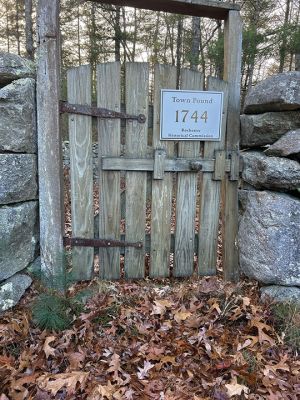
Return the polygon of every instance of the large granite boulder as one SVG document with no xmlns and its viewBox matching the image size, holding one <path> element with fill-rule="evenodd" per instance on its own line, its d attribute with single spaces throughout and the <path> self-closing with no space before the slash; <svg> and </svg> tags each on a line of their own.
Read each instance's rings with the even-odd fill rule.
<svg viewBox="0 0 300 400">
<path fill-rule="evenodd" d="M 264 301 L 269 300 L 281 303 L 299 303 L 300 305 L 300 287 L 293 287 L 281 286 L 273 285 L 275 286 L 270 286 L 262 287 L 261 290 L 261 299 Z"/>
<path fill-rule="evenodd" d="M 300 71 L 294 71 L 292 72 L 287 72 L 272 76 L 259 83 L 254 87 L 252 89 L 246 97 L 245 101 L 244 112 L 247 114 L 264 113 L 270 111 L 283 111 L 300 109 Z"/>
<path fill-rule="evenodd" d="M 241 115 L 241 147 L 255 147 L 273 144 L 275 142 L 288 131 L 300 128 L 300 111 L 288 111 L 284 112 L 272 112 L 254 115 L 247 115 L 245 114 Z"/>
<path fill-rule="evenodd" d="M 242 177 L 244 181 L 258 189 L 272 189 L 281 191 L 294 190 L 300 188 L 300 163 L 296 161 L 285 158 L 277 157 L 270 157 L 259 151 L 251 151 L 242 153 L 241 153 L 243 161 L 243 168 Z"/>
<path fill-rule="evenodd" d="M 27 267 L 28 264 L 34 260 L 38 241 L 38 201 L 29 201 L 31 202 L 21 203 L 17 205 L 0 207 L 0 282 L 12 276 L 17 272 L 22 270 Z"/>
<path fill-rule="evenodd" d="M 33 280 L 28 275 L 22 274 L 16 274 L 4 282 L 0 286 L 0 312 L 6 311 L 6 310 L 11 308 L 17 304 L 25 292 L 27 288 L 29 288 Z"/>
<path fill-rule="evenodd" d="M 32 79 L 35 75 L 35 66 L 33 62 L 29 60 L 23 58 L 17 55 L 9 53 L 0 52 L 0 86 L 5 85 L 17 79 L 31 77 Z"/>
<path fill-rule="evenodd" d="M 0 155 L 0 204 L 7 204 L 36 199 L 38 190 L 37 177 L 37 156 L 34 154 L 14 154 L 4 153 Z"/>
<path fill-rule="evenodd" d="M 36 118 L 35 95 L 35 80 L 30 78 L 20 79 L 0 89 L 0 151 L 35 153 L 37 149 Z"/>
<path fill-rule="evenodd" d="M 283 285 L 292 286 L 300 286 L 300 237 L 299 233 L 300 219 L 300 200 L 286 194 L 282 194 L 266 191 L 240 191 L 240 197 L 242 204 L 238 238 L 240 253 L 240 267 L 242 272 L 249 277 L 257 280 L 265 284 Z"/>
<path fill-rule="evenodd" d="M 272 156 L 288 157 L 297 158 L 300 162 L 300 129 L 296 129 L 298 130 L 293 130 L 288 132 L 284 135 L 276 142 L 268 148 L 265 152 L 265 154 Z"/>
</svg>

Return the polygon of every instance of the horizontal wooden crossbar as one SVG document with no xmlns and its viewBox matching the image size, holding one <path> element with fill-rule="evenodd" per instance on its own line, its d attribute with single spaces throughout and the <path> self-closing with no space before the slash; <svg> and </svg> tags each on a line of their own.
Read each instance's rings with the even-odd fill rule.
<svg viewBox="0 0 300 400">
<path fill-rule="evenodd" d="M 149 234 L 145 234 L 145 243 L 143 249 L 140 251 L 144 251 L 145 254 L 150 253 L 151 249 L 151 235 Z M 175 249 L 175 234 L 171 234 L 170 251 L 170 253 L 174 253 Z M 195 234 L 194 239 L 194 253 L 197 254 L 198 252 L 198 243 L 199 241 L 198 234 Z M 121 234 L 120 237 L 120 242 L 125 242 L 126 238 L 126 234 Z M 125 247 L 120 246 L 120 255 L 125 255 Z M 94 233 L 98 235 L 98 230 Z"/>
<path fill-rule="evenodd" d="M 92 239 L 88 238 L 68 237 L 63 237 L 64 242 L 65 247 L 66 246 L 77 247 L 92 247 L 96 248 L 105 247 L 111 247 L 109 248 L 116 247 L 128 247 L 143 248 L 143 243 L 141 242 L 129 242 L 111 239 L 104 239 L 96 238 Z"/>
<path fill-rule="evenodd" d="M 156 11 L 163 11 L 173 13 L 211 18 L 225 20 L 227 17 L 230 10 L 240 11 L 240 5 L 230 3 L 210 0 L 150 0 L 146 1 L 142 0 L 90 0 L 97 3 L 105 3 L 122 6 L 128 6 Z"/>
<path fill-rule="evenodd" d="M 119 157 L 102 157 L 102 169 L 107 170 L 144 171 L 154 171 L 154 159 L 142 159 Z M 175 159 L 165 159 L 165 163 L 164 172 L 195 172 L 195 168 L 192 167 L 196 163 L 200 163 L 202 167 L 198 169 L 202 172 L 214 172 L 215 168 L 215 159 L 182 159 L 179 158 Z M 227 159 L 225 162 L 225 172 L 230 172 L 231 168 L 231 160 Z"/>
</svg>

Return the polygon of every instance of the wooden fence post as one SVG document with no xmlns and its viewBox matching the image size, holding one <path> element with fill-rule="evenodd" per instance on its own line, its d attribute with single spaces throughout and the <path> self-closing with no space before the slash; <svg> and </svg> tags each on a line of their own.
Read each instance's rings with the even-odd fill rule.
<svg viewBox="0 0 300 400">
<path fill-rule="evenodd" d="M 224 72 L 224 80 L 228 81 L 229 86 L 228 101 L 228 110 L 226 148 L 228 153 L 239 150 L 240 130 L 240 90 L 241 68 L 242 34 L 242 24 L 239 11 L 229 11 L 227 19 L 225 22 L 225 49 Z M 227 280 L 237 281 L 239 276 L 238 265 L 238 249 L 237 244 L 238 222 L 238 180 L 231 181 L 228 175 L 225 182 L 225 215 L 224 250 L 224 278 Z"/>
<path fill-rule="evenodd" d="M 46 286 L 60 290 L 64 290 L 65 284 L 63 235 L 64 228 L 62 170 L 61 141 L 59 125 L 60 76 L 60 49 L 59 26 L 59 0 L 38 0 L 38 19 L 37 27 L 38 33 L 37 85 L 37 116 L 38 140 L 39 186 L 40 225 L 41 271 L 43 280 Z"/>
</svg>

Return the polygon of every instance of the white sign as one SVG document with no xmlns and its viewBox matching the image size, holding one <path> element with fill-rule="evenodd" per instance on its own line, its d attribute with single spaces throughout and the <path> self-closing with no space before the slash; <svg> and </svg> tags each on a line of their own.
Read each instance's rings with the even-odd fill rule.
<svg viewBox="0 0 300 400">
<path fill-rule="evenodd" d="M 213 141 L 221 141 L 221 136 L 222 115 L 223 101 L 223 92 L 198 91 L 161 89 L 161 106 L 160 137 L 161 140 L 190 140 Z"/>
</svg>

